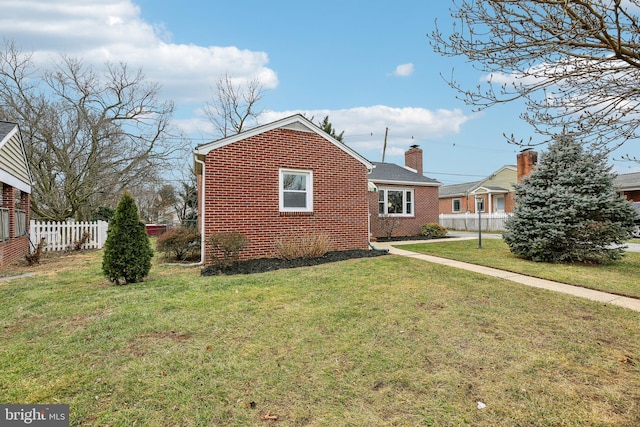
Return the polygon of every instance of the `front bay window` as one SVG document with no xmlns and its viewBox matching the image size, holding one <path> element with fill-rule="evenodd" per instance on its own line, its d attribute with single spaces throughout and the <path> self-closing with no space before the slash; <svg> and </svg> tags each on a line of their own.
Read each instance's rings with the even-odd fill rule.
<svg viewBox="0 0 640 427">
<path fill-rule="evenodd" d="M 379 189 L 378 193 L 379 197 L 379 216 L 412 216 L 414 212 L 414 193 L 412 189 Z"/>
</svg>

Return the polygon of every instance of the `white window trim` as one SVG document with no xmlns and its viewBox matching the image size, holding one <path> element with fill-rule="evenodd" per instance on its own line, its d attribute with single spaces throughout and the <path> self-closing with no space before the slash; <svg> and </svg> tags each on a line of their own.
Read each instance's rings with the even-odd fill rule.
<svg viewBox="0 0 640 427">
<path fill-rule="evenodd" d="M 313 173 L 311 170 L 291 169 L 279 169 L 279 208 L 280 212 L 313 212 Z M 293 174 L 304 175 L 307 177 L 306 182 L 307 186 L 306 191 L 306 207 L 304 208 L 297 207 L 293 208 L 288 208 L 284 206 L 284 193 L 283 178 L 285 174 Z"/>
<path fill-rule="evenodd" d="M 385 211 L 388 211 L 388 191 L 403 191 L 403 211 L 407 210 L 406 209 L 406 193 L 409 192 L 411 193 L 411 199 L 412 213 L 409 214 L 405 213 L 379 213 L 377 214 L 381 217 L 415 217 L 415 192 L 413 188 L 402 188 L 387 187 L 383 188 L 379 188 L 378 191 L 384 191 L 384 199 Z"/>
<path fill-rule="evenodd" d="M 462 211 L 462 199 L 460 198 L 456 198 L 452 199 L 452 211 L 453 213 L 457 213 Z M 458 201 L 459 208 L 457 211 L 455 208 L 455 202 Z"/>
</svg>

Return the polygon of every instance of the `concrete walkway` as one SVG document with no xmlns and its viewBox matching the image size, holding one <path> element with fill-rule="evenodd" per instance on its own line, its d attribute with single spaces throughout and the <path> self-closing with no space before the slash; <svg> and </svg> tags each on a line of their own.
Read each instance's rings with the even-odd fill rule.
<svg viewBox="0 0 640 427">
<path fill-rule="evenodd" d="M 528 286 L 540 288 L 572 295 L 607 304 L 617 305 L 629 309 L 640 312 L 640 299 L 630 298 L 561 283 L 497 269 L 429 255 L 421 254 L 403 249 L 399 246 L 410 244 L 460 240 L 469 240 L 475 238 L 469 237 L 454 238 L 417 241 L 391 242 L 379 242 L 375 243 L 375 248 L 385 249 L 389 249 L 389 253 L 413 258 L 434 263 L 462 269 L 499 278 L 508 280 Z"/>
<path fill-rule="evenodd" d="M 14 279 L 18 279 L 32 276 L 35 273 L 31 272 L 28 272 L 30 273 L 26 273 L 19 275 L 10 276 L 0 277 L 0 282 L 4 282 L 9 281 Z"/>
</svg>

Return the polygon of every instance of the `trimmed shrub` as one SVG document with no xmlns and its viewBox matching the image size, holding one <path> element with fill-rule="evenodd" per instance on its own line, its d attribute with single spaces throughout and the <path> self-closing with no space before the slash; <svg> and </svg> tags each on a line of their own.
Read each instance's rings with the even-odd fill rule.
<svg viewBox="0 0 640 427">
<path fill-rule="evenodd" d="M 109 224 L 107 239 L 105 243 L 102 269 L 105 276 L 115 284 L 137 283 L 147 276 L 150 270 L 153 253 L 145 228 L 145 224 L 139 218 L 137 205 L 134 200 L 129 194 L 125 194 L 119 203 L 112 220 Z"/>
<path fill-rule="evenodd" d="M 437 223 L 427 223 L 422 226 L 422 235 L 430 239 L 443 238 L 447 235 L 448 230 L 444 227 Z"/>
<path fill-rule="evenodd" d="M 197 229 L 190 227 L 179 227 L 177 228 L 171 229 L 159 236 L 156 243 L 156 249 L 165 254 L 165 257 L 170 258 L 174 258 L 179 261 L 182 261 L 199 250 L 200 234 Z"/>
<path fill-rule="evenodd" d="M 213 233 L 209 239 L 209 242 L 213 249 L 211 257 L 212 264 L 221 266 L 223 270 L 227 269 L 238 262 L 240 251 L 249 243 L 249 239 L 241 233 L 234 232 Z"/>
<path fill-rule="evenodd" d="M 309 233 L 299 237 L 289 237 L 276 241 L 276 247 L 280 259 L 289 260 L 301 258 L 309 259 L 322 257 L 332 248 L 333 243 L 329 235 L 322 233 L 317 234 Z"/>
</svg>

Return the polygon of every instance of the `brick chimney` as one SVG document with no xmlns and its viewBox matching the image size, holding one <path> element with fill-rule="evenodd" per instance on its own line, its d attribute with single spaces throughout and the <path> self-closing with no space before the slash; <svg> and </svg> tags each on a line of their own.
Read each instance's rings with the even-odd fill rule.
<svg viewBox="0 0 640 427">
<path fill-rule="evenodd" d="M 537 163 L 538 153 L 529 148 L 521 151 L 517 156 L 517 180 L 519 184 L 522 180 L 522 179 L 530 174 Z"/>
<path fill-rule="evenodd" d="M 417 145 L 412 145 L 409 150 L 405 152 L 405 166 L 416 170 L 419 175 L 423 175 L 423 150 Z"/>
</svg>

